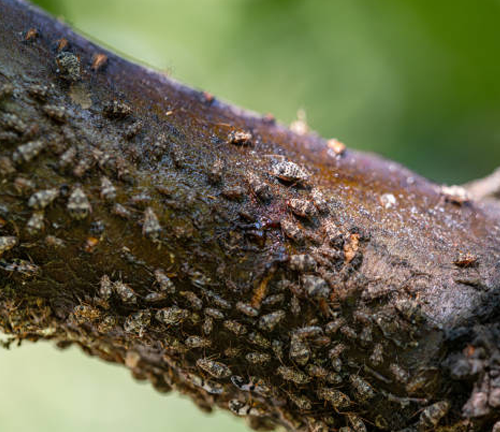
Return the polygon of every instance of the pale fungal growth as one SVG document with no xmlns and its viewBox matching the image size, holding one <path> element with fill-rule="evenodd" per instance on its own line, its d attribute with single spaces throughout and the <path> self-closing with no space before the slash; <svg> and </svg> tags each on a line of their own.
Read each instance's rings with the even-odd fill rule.
<svg viewBox="0 0 500 432">
<path fill-rule="evenodd" d="M 159 236 L 161 232 L 161 227 L 157 216 L 152 208 L 149 207 L 145 209 L 144 215 L 143 226 L 142 231 L 144 236 L 148 237 L 153 240 L 158 240 Z"/>
<path fill-rule="evenodd" d="M 237 131 L 231 131 L 228 135 L 228 142 L 232 144 L 246 146 L 248 146 L 252 144 L 252 140 L 253 138 L 251 133 L 247 131 L 235 130 Z"/>
<path fill-rule="evenodd" d="M 36 210 L 41 210 L 45 208 L 55 200 L 59 195 L 59 191 L 56 189 L 45 189 L 47 190 L 42 190 L 35 193 L 29 198 L 28 202 L 28 206 Z"/>
<path fill-rule="evenodd" d="M 339 156 L 343 155 L 346 149 L 346 148 L 345 144 L 338 140 L 334 138 L 327 140 L 327 144 L 329 151 L 329 153 L 333 155 L 334 156 Z"/>
<path fill-rule="evenodd" d="M 219 379 L 228 378 L 230 377 L 232 373 L 229 367 L 228 367 L 223 363 L 207 359 L 198 359 L 196 362 L 197 366 L 214 377 Z"/>
<path fill-rule="evenodd" d="M 37 156 L 38 156 L 45 146 L 45 142 L 39 140 L 37 141 L 32 141 L 17 147 L 12 156 L 12 160 L 17 164 L 22 163 L 26 163 L 31 161 Z"/>
<path fill-rule="evenodd" d="M 380 202 L 384 208 L 389 209 L 395 206 L 397 202 L 395 196 L 390 193 L 386 193 L 380 196 Z"/>
<path fill-rule="evenodd" d="M 107 201 L 113 201 L 116 197 L 116 189 L 115 187 L 109 179 L 108 177 L 104 176 L 102 177 L 101 178 L 101 198 L 102 198 Z"/>
<path fill-rule="evenodd" d="M 286 182 L 301 183 L 305 183 L 310 179 L 310 174 L 306 170 L 295 163 L 290 161 L 280 161 L 273 164 L 271 168 L 271 174 L 281 180 Z"/>
<path fill-rule="evenodd" d="M 470 201 L 471 198 L 469 194 L 466 189 L 460 186 L 453 185 L 451 186 L 447 186 L 443 185 L 441 188 L 441 193 L 445 198 L 445 200 L 454 204 L 461 205 Z"/>
<path fill-rule="evenodd" d="M 91 211 L 91 206 L 88 198 L 85 193 L 81 187 L 77 186 L 73 190 L 69 197 L 67 205 L 67 209 L 70 215 L 73 219 L 80 220 L 84 219 L 90 215 Z"/>
<path fill-rule="evenodd" d="M 5 252 L 13 248 L 17 243 L 17 238 L 13 236 L 0 236 L 0 256 Z"/>
</svg>

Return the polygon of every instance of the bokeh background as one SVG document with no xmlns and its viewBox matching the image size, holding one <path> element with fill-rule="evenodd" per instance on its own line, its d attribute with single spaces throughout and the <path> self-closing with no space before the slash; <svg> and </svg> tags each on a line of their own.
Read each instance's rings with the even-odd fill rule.
<svg viewBox="0 0 500 432">
<path fill-rule="evenodd" d="M 259 112 L 271 112 L 284 124 L 293 121 L 299 108 L 305 109 L 309 125 L 325 137 L 337 137 L 352 147 L 377 152 L 396 160 L 437 182 L 460 183 L 487 174 L 500 164 L 500 0 L 150 0 L 37 0 L 38 4 L 95 40 L 132 59 L 149 65 L 193 86 L 209 91 L 218 97 Z M 173 395 L 161 396 L 147 386 L 132 381 L 125 370 L 89 359 L 75 349 L 62 354 L 46 344 L 0 352 L 0 431 L 70 431 L 204 431 L 245 431 L 244 424 L 223 413 L 207 418 L 187 401 Z"/>
</svg>

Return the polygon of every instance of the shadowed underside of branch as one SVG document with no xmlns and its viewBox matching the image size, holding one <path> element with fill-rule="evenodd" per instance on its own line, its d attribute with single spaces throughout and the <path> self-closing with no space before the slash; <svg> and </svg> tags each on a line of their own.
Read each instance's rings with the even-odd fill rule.
<svg viewBox="0 0 500 432">
<path fill-rule="evenodd" d="M 176 390 L 188 395 L 205 411 L 218 406 L 246 418 L 255 429 L 271 429 L 280 424 L 291 430 L 387 430 L 498 431 L 500 427 L 500 209 L 494 193 L 478 185 L 469 189 L 477 197 L 469 201 L 463 189 L 439 187 L 400 166 L 374 156 L 343 149 L 340 143 L 293 132 L 265 117 L 242 111 L 103 50 L 25 3 L 0 0 L 0 328 L 16 340 L 52 339 L 60 348 L 76 343 L 88 353 L 129 367 L 136 379 L 149 379 L 159 391 Z"/>
</svg>

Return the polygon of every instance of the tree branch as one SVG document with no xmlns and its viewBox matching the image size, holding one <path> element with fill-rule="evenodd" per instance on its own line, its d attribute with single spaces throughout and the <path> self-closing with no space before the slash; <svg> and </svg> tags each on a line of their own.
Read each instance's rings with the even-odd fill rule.
<svg viewBox="0 0 500 432">
<path fill-rule="evenodd" d="M 51 339 L 61 347 L 77 344 L 90 354 L 129 367 L 137 379 L 149 379 L 159 391 L 176 390 L 189 395 L 205 411 L 217 405 L 245 418 L 258 430 L 282 425 L 290 430 L 490 430 L 500 419 L 500 306 L 500 212 L 495 204 L 479 200 L 469 201 L 459 190 L 441 188 L 400 166 L 375 156 L 344 149 L 340 143 L 306 133 L 297 134 L 267 118 L 233 107 L 105 51 L 24 2 L 0 0 L 0 328 L 17 340 Z"/>
</svg>

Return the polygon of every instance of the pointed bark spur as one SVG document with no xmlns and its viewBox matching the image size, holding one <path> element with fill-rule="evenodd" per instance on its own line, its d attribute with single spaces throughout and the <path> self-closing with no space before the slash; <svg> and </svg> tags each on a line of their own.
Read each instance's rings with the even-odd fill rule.
<svg viewBox="0 0 500 432">
<path fill-rule="evenodd" d="M 294 431 L 432 431 L 499 431 L 500 425 L 500 213 L 495 203 L 468 197 L 460 188 L 442 188 L 390 161 L 350 150 L 337 141 L 327 141 L 303 130 L 290 131 L 270 118 L 243 111 L 120 58 L 73 33 L 70 29 L 25 3 L 12 0 L 0 0 L 0 328 L 15 340 L 50 339 L 60 347 L 76 344 L 89 354 L 128 367 L 136 379 L 149 379 L 157 390 L 186 393 L 206 412 L 217 406 L 246 418 L 254 429 L 271 429 L 279 425 Z"/>
</svg>

